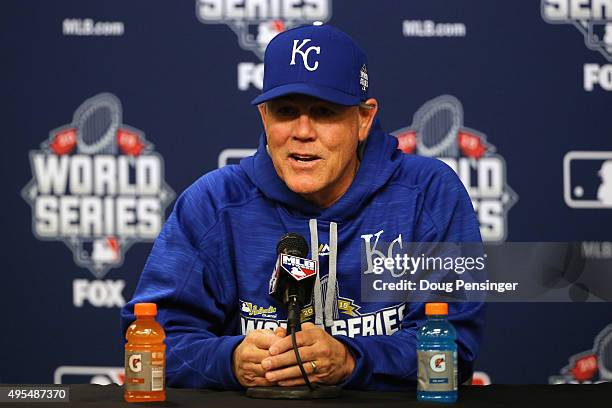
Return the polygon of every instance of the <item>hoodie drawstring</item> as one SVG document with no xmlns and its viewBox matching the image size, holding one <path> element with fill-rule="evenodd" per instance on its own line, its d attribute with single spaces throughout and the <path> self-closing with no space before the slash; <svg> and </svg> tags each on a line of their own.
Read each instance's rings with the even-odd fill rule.
<svg viewBox="0 0 612 408">
<path fill-rule="evenodd" d="M 334 321 L 334 314 L 336 302 L 336 283 L 337 279 L 336 275 L 337 255 L 337 224 L 331 221 L 330 226 L 330 241 L 329 264 L 327 287 L 327 291 L 324 314 L 325 320 L 325 326 L 328 327 L 332 326 Z"/>
<path fill-rule="evenodd" d="M 315 320 L 315 324 L 319 326 L 323 324 L 323 307 L 321 297 L 321 286 L 319 273 L 317 273 L 314 288 L 314 300 Z M 319 255 L 318 250 L 318 234 L 317 219 L 310 219 L 309 222 L 310 235 L 311 243 L 310 242 L 311 249 L 311 253 L 312 259 L 318 262 Z"/>
<path fill-rule="evenodd" d="M 314 300 L 315 324 L 321 326 L 324 321 L 326 327 L 332 326 L 334 321 L 334 306 L 337 302 L 336 298 L 337 268 L 337 223 L 330 222 L 329 267 L 327 285 L 327 289 L 325 299 L 325 304 L 323 307 L 320 277 L 317 273 L 314 288 Z M 311 243 L 311 253 L 313 260 L 318 261 L 319 256 L 318 249 L 318 228 L 316 219 L 310 219 L 309 224 Z"/>
</svg>

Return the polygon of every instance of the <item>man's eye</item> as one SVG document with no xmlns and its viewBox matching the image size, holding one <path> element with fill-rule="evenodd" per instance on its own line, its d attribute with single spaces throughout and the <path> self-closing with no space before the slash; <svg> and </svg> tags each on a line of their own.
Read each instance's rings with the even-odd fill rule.
<svg viewBox="0 0 612 408">
<path fill-rule="evenodd" d="M 314 107 L 311 109 L 311 113 L 314 117 L 325 118 L 333 116 L 336 114 L 336 111 L 329 108 L 325 106 L 317 106 L 319 107 Z"/>
<path fill-rule="evenodd" d="M 297 115 L 298 113 L 297 109 L 294 108 L 289 106 L 283 106 L 276 108 L 274 112 L 277 116 L 284 117 L 293 117 Z"/>
</svg>

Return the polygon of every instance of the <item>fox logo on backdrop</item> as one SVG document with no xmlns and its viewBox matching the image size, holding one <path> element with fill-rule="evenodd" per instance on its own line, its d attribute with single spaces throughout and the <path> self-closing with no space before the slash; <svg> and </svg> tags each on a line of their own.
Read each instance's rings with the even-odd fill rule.
<svg viewBox="0 0 612 408">
<path fill-rule="evenodd" d="M 468 191 L 480 222 L 480 229 L 483 240 L 491 242 L 500 242 L 505 240 L 507 235 L 507 212 L 519 198 L 506 182 L 506 165 L 503 157 L 495 153 L 495 147 L 487 142 L 485 134 L 463 126 L 463 107 L 459 100 L 449 95 L 442 95 L 425 103 L 415 114 L 411 125 L 392 132 L 398 139 L 398 148 L 406 153 L 415 153 L 419 155 L 438 158 L 446 163 L 456 172 Z"/>
<path fill-rule="evenodd" d="M 290 28 L 304 24 L 308 24 L 318 21 L 327 22 L 331 15 L 331 0 L 305 0 L 301 1 L 289 0 L 264 1 L 252 0 L 233 1 L 229 0 L 196 0 L 196 15 L 201 22 L 207 24 L 226 24 L 236 33 L 240 47 L 246 50 L 251 51 L 262 60 L 266 46 L 275 35 Z"/>
<path fill-rule="evenodd" d="M 90 270 L 96 278 L 102 278 L 109 270 L 120 266 L 129 247 L 136 242 L 151 242 L 156 238 L 164 222 L 165 210 L 175 195 L 164 179 L 164 161 L 141 131 L 122 123 L 122 105 L 117 97 L 108 93 L 101 93 L 85 101 L 75 110 L 72 122 L 51 131 L 48 138 L 41 144 L 41 148 L 30 152 L 32 178 L 22 191 L 22 195 L 32 208 L 32 231 L 39 240 L 61 240 L 72 250 L 75 264 Z"/>
</svg>

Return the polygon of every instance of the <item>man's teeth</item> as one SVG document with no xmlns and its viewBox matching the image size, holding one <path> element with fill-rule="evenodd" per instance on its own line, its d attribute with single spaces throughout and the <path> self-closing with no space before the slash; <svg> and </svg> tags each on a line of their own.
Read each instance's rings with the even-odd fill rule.
<svg viewBox="0 0 612 408">
<path fill-rule="evenodd" d="M 306 156 L 292 155 L 292 158 L 299 161 L 311 161 L 316 159 L 316 157 L 314 156 Z"/>
</svg>

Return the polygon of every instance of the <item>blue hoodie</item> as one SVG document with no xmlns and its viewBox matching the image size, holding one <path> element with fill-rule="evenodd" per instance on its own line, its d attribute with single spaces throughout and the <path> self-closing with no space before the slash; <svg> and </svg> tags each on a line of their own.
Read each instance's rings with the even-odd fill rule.
<svg viewBox="0 0 612 408">
<path fill-rule="evenodd" d="M 375 249 L 378 242 L 390 242 L 398 238 L 406 242 L 481 242 L 479 226 L 468 194 L 455 173 L 440 160 L 404 154 L 397 150 L 397 139 L 384 133 L 376 122 L 367 140 L 358 172 L 348 191 L 332 207 L 321 209 L 290 190 L 278 176 L 266 148 L 264 134 L 254 156 L 243 159 L 240 163 L 207 173 L 190 186 L 180 197 L 154 245 L 132 300 L 122 309 L 122 332 L 135 319 L 132 313 L 135 302 L 153 302 L 158 304 L 158 319 L 167 333 L 167 385 L 174 387 L 232 389 L 242 388 L 232 372 L 232 353 L 248 331 L 263 328 L 271 329 L 286 324 L 286 312 L 268 293 L 268 284 L 275 262 L 277 241 L 287 232 L 294 232 L 310 239 L 310 257 L 320 260 L 320 268 L 312 303 L 302 311 L 302 317 L 320 325 L 349 348 L 355 359 L 354 372 L 342 384 L 346 389 L 395 390 L 415 385 L 417 371 L 416 332 L 424 317 L 424 303 L 362 302 L 360 280 L 362 245 Z M 482 303 L 455 303 L 449 305 L 449 319 L 457 330 L 459 382 L 470 378 L 482 336 L 484 308 Z"/>
</svg>

